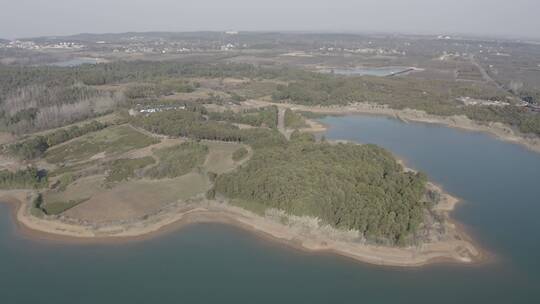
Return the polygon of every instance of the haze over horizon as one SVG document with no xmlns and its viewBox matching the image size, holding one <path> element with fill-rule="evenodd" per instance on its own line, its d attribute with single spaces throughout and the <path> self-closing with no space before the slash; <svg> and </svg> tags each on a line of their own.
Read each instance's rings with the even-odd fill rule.
<svg viewBox="0 0 540 304">
<path fill-rule="evenodd" d="M 417 34 L 459 34 L 525 38 L 540 38 L 540 20 L 536 15 L 540 8 L 540 1 L 526 0 L 505 1 L 501 0 L 457 0 L 452 2 L 433 0 L 332 0 L 299 0 L 295 1 L 275 0 L 270 3 L 250 0 L 233 0 L 229 1 L 201 0 L 196 3 L 170 0 L 117 0 L 113 1 L 101 0 L 88 1 L 78 0 L 21 0 L 16 2 L 1 0 L 0 21 L 0 37 L 9 39 L 27 37 L 66 35 L 86 33 L 168 31 L 172 32 L 214 30 L 272 31 L 376 32 L 393 32 Z"/>
</svg>

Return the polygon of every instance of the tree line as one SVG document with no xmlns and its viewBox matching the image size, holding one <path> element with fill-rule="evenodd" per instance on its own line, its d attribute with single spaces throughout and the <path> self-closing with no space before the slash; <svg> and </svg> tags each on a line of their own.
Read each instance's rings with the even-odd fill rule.
<svg viewBox="0 0 540 304">
<path fill-rule="evenodd" d="M 248 110 L 238 113 L 229 110 L 222 112 L 209 112 L 208 115 L 209 119 L 217 121 L 223 121 L 235 123 L 244 124 L 256 127 L 262 127 L 277 128 L 278 110 L 276 106 L 271 106 L 253 110 Z"/>
<path fill-rule="evenodd" d="M 48 183 L 47 172 L 43 170 L 39 170 L 34 167 L 28 167 L 28 168 L 14 172 L 7 170 L 0 170 L 0 189 L 18 189 L 39 188 L 47 187 Z"/>
<path fill-rule="evenodd" d="M 29 160 L 41 157 L 48 148 L 78 137 L 88 133 L 97 131 L 105 128 L 109 125 L 96 121 L 91 122 L 81 126 L 74 126 L 67 128 L 61 129 L 42 135 L 35 136 L 3 147 L 3 150 L 9 154 L 21 159 Z"/>
<path fill-rule="evenodd" d="M 138 117 L 131 117 L 130 122 L 151 132 L 161 134 L 178 137 L 186 137 L 199 140 L 203 139 L 210 140 L 215 140 L 231 142 L 243 142 L 256 147 L 260 146 L 285 144 L 286 140 L 277 130 L 260 128 L 246 129 L 241 129 L 231 123 L 212 120 L 199 112 L 184 110 L 171 110 Z"/>
<path fill-rule="evenodd" d="M 455 99 L 465 96 L 483 100 L 491 100 L 506 101 L 507 92 L 486 85 L 470 84 L 464 85 L 460 83 L 435 80 L 395 79 L 376 77 L 348 77 L 329 75 L 325 75 L 317 77 L 301 79 L 285 85 L 278 85 L 272 97 L 275 101 L 296 103 L 306 105 L 345 105 L 355 102 L 369 102 L 388 106 L 395 109 L 403 109 L 408 108 L 422 110 L 430 114 L 445 116 L 464 115 L 473 120 L 484 122 L 501 122 L 514 126 L 524 133 L 533 133 L 540 136 L 540 115 L 521 106 L 511 104 L 507 106 L 465 106 Z"/>
<path fill-rule="evenodd" d="M 83 85 L 61 86 L 30 85 L 18 88 L 12 93 L 4 98 L 0 104 L 0 124 L 9 131 L 18 134 L 26 133 L 58 127 L 107 113 L 123 103 L 124 99 L 122 93 L 118 92 L 112 92 L 100 90 Z"/>
</svg>

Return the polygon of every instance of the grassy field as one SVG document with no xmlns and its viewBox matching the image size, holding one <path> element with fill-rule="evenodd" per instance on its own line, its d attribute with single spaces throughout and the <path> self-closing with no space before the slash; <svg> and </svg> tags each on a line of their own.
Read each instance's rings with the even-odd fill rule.
<svg viewBox="0 0 540 304">
<path fill-rule="evenodd" d="M 299 129 L 303 128 L 308 127 L 307 123 L 306 123 L 304 118 L 299 114 L 289 109 L 288 108 L 285 112 L 284 123 L 285 121 L 285 126 L 286 128 L 295 129 Z"/>
<path fill-rule="evenodd" d="M 242 147 L 234 151 L 233 155 L 232 156 L 233 161 L 239 161 L 243 159 L 247 156 L 249 152 L 246 148 Z"/>
<path fill-rule="evenodd" d="M 79 201 L 79 200 L 91 197 L 96 193 L 102 190 L 105 180 L 105 175 L 92 175 L 94 176 L 83 177 L 77 180 L 73 181 L 63 189 L 51 190 L 46 192 L 43 197 L 45 207 L 48 203 L 56 202 Z"/>
<path fill-rule="evenodd" d="M 94 161 L 90 161 L 64 166 L 59 167 L 49 172 L 49 177 L 54 177 L 59 176 L 66 173 L 71 173 L 83 170 L 93 166 L 97 164 L 97 160 L 92 160 Z"/>
<path fill-rule="evenodd" d="M 232 143 L 214 142 L 207 141 L 209 142 L 204 142 L 205 145 L 209 147 L 209 153 L 207 158 L 204 164 L 204 168 L 209 172 L 220 174 L 233 170 L 238 164 L 238 162 L 246 158 L 249 151 L 241 144 Z M 233 154 L 238 150 L 242 148 L 246 150 L 246 154 L 241 158 L 237 159 L 233 159 Z"/>
<path fill-rule="evenodd" d="M 82 203 L 88 199 L 80 199 L 78 200 L 71 200 L 66 202 L 64 201 L 58 201 L 47 203 L 47 204 L 43 206 L 43 211 L 48 215 L 57 215 L 62 213 Z"/>
<path fill-rule="evenodd" d="M 150 137 L 139 132 L 127 125 L 122 125 L 104 129 L 98 132 L 88 134 L 69 142 L 65 144 L 59 145 L 47 151 L 45 158 L 49 163 L 74 163 L 94 158 L 107 157 L 113 155 L 117 155 L 131 150 L 145 147 L 160 142 L 157 139 Z"/>
<path fill-rule="evenodd" d="M 110 169 L 106 178 L 106 183 L 110 184 L 127 180 L 135 176 L 137 170 L 142 169 L 155 163 L 155 161 L 153 157 L 148 156 L 143 158 L 129 159 L 119 159 L 115 160 L 110 163 Z"/>
<path fill-rule="evenodd" d="M 205 172 L 211 172 L 219 174 L 232 171 L 240 164 L 249 159 L 251 152 L 244 144 L 205 141 L 200 143 L 194 142 L 189 142 L 154 150 L 152 155 L 139 158 L 119 158 L 99 164 L 94 161 L 87 167 L 70 167 L 75 171 L 71 171 L 67 168 L 64 173 L 58 175 L 54 189 L 46 191 L 43 197 L 44 203 L 42 207 L 47 214 L 57 214 L 64 213 L 69 216 L 83 220 L 98 221 L 108 221 L 132 219 L 152 213 L 167 204 L 179 200 L 184 200 L 204 193 L 210 189 L 211 182 Z M 75 177 L 82 172 L 76 170 L 88 170 L 103 167 L 107 169 L 104 174 L 98 174 L 80 177 Z M 243 152 L 234 161 L 233 156 L 238 151 Z M 153 167 L 157 158 L 160 162 Z M 195 170 L 198 166 L 203 170 Z M 127 153 L 120 156 L 131 155 Z"/>
<path fill-rule="evenodd" d="M 146 173 L 146 175 L 152 178 L 174 178 L 188 173 L 197 167 L 203 164 L 208 154 L 208 147 L 196 142 L 187 142 L 182 144 L 170 147 L 160 149 L 155 151 L 155 155 L 159 158 L 159 163 L 155 166 L 149 169 Z"/>
<path fill-rule="evenodd" d="M 252 150 L 241 144 L 209 141 L 197 142 L 186 142 L 179 144 L 174 141 L 166 145 L 148 146 L 155 142 L 152 138 L 142 134 L 128 126 L 122 126 L 116 128 L 103 130 L 92 136 L 84 136 L 59 147 L 58 154 L 48 156 L 50 161 L 79 162 L 55 170 L 54 184 L 50 189 L 44 192 L 42 210 L 47 214 L 62 214 L 79 219 L 97 222 L 133 219 L 153 213 L 169 203 L 205 194 L 213 185 L 206 173 L 211 172 L 219 174 L 231 171 L 249 158 Z M 83 157 L 91 157 L 99 154 L 106 154 L 107 159 L 96 159 L 84 162 Z M 84 151 L 76 145 L 83 143 L 86 147 L 91 143 L 95 145 L 90 151 Z M 242 156 L 233 161 L 233 154 L 238 151 L 243 151 Z M 135 144 L 127 145 L 124 140 L 137 138 Z"/>
<path fill-rule="evenodd" d="M 205 175 L 193 172 L 173 179 L 149 180 L 135 180 L 127 182 L 123 182 L 114 187 L 109 189 L 102 187 L 93 192 L 92 197 L 83 203 L 65 212 L 65 214 L 71 217 L 96 222 L 107 221 L 124 220 L 138 218 L 155 212 L 167 204 L 179 200 L 184 200 L 206 192 L 210 187 L 210 183 Z"/>
</svg>

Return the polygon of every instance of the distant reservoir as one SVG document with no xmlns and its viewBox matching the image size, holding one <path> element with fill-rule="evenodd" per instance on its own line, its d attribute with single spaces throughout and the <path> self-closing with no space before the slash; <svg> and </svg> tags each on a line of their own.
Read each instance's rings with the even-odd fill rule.
<svg viewBox="0 0 540 304">
<path fill-rule="evenodd" d="M 384 77 L 396 75 L 403 75 L 411 72 L 416 70 L 415 68 L 407 67 L 358 67 L 354 68 L 347 68 L 325 69 L 319 71 L 325 73 L 331 73 L 339 75 L 352 76 L 371 76 Z"/>
</svg>

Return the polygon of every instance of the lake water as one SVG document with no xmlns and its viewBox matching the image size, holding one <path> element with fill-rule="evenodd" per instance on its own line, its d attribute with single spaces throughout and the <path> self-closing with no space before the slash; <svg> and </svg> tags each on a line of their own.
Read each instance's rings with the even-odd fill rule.
<svg viewBox="0 0 540 304">
<path fill-rule="evenodd" d="M 54 63 L 48 64 L 52 66 L 65 67 L 72 67 L 79 66 L 85 64 L 96 64 L 100 62 L 100 59 L 96 58 L 76 58 L 68 60 Z"/>
<path fill-rule="evenodd" d="M 357 68 L 343 69 L 339 69 L 325 70 L 324 72 L 328 73 L 332 72 L 339 75 L 354 76 L 374 76 L 383 77 L 403 72 L 409 69 L 408 67 L 380 67 L 376 68 L 364 67 L 359 67 Z"/>
<path fill-rule="evenodd" d="M 215 224 L 198 224 L 148 240 L 118 244 L 86 245 L 68 244 L 31 240 L 18 233 L 6 205 L 0 205 L 0 303 L 288 303 L 540 303 L 540 156 L 519 146 L 499 141 L 485 134 L 464 132 L 434 125 L 406 123 L 382 117 L 349 116 L 324 118 L 323 122 L 330 125 L 327 137 L 373 143 L 386 147 L 407 160 L 408 165 L 428 173 L 433 180 L 441 184 L 450 192 L 465 199 L 453 215 L 468 228 L 476 240 L 484 247 L 497 254 L 496 260 L 486 265 L 466 266 L 455 264 L 440 264 L 411 269 L 370 266 L 329 254 L 309 254 L 259 238 L 237 228 Z"/>
</svg>

